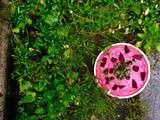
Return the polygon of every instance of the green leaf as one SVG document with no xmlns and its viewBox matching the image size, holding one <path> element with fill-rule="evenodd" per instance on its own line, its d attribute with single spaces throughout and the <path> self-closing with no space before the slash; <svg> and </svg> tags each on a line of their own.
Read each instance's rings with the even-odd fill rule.
<svg viewBox="0 0 160 120">
<path fill-rule="evenodd" d="M 24 92 L 29 89 L 32 88 L 32 85 L 30 81 L 24 81 L 23 79 L 19 79 L 19 83 L 20 93 L 23 92 Z"/>
<path fill-rule="evenodd" d="M 45 88 L 47 84 L 44 82 L 41 81 L 39 82 L 38 83 L 34 85 L 34 89 L 39 92 L 43 91 Z"/>
<path fill-rule="evenodd" d="M 45 109 L 43 107 L 39 107 L 41 108 L 37 108 L 35 111 L 35 115 L 36 114 L 40 115 L 45 113 Z"/>
<path fill-rule="evenodd" d="M 21 32 L 20 31 L 20 28 L 18 27 L 16 27 L 12 29 L 12 32 L 17 33 Z"/>
<path fill-rule="evenodd" d="M 141 8 L 140 4 L 137 3 L 136 2 L 132 8 L 135 13 L 139 15 L 141 12 Z"/>
<path fill-rule="evenodd" d="M 56 55 L 59 53 L 59 49 L 55 46 L 52 46 L 52 45 L 48 47 L 48 53 L 49 55 L 54 57 Z"/>
<path fill-rule="evenodd" d="M 50 25 L 51 26 L 52 26 L 56 23 L 58 22 L 59 16 L 60 13 L 56 11 L 52 14 L 48 14 L 47 16 L 43 17 L 43 18 L 45 22 L 46 23 Z"/>
<path fill-rule="evenodd" d="M 67 59 L 71 58 L 72 60 L 73 56 L 73 52 L 72 48 L 68 48 L 68 49 L 64 51 L 64 58 Z"/>
<path fill-rule="evenodd" d="M 12 29 L 13 32 L 18 33 L 19 33 L 21 29 L 25 27 L 25 23 L 24 22 L 20 22 L 16 27 Z"/>
<path fill-rule="evenodd" d="M 35 101 L 35 97 L 30 95 L 29 96 L 25 96 L 22 98 L 21 99 L 19 102 L 19 104 L 21 104 L 30 103 Z"/>
<path fill-rule="evenodd" d="M 32 42 L 32 46 L 35 47 L 43 47 L 45 44 L 40 40 L 39 40 L 35 42 Z"/>
<path fill-rule="evenodd" d="M 157 42 L 156 47 L 159 53 L 160 51 L 160 43 L 158 43 Z"/>
<path fill-rule="evenodd" d="M 138 37 L 142 39 L 146 38 L 145 37 L 145 34 L 139 33 L 141 34 L 137 34 Z"/>
<path fill-rule="evenodd" d="M 52 100 L 54 95 L 55 95 L 55 91 L 48 91 L 46 92 L 45 92 L 43 96 L 44 96 L 44 98 L 46 101 L 51 100 Z"/>
<path fill-rule="evenodd" d="M 67 37 L 68 35 L 68 27 L 67 29 L 64 27 L 60 27 L 62 28 L 57 29 L 57 35 L 60 37 Z"/>
<path fill-rule="evenodd" d="M 149 55 L 151 51 L 152 43 L 153 45 L 152 40 L 148 40 L 146 44 L 145 43 L 144 48 L 145 50 L 147 55 Z"/>
<path fill-rule="evenodd" d="M 58 85 L 56 88 L 56 90 L 60 92 L 63 91 L 64 91 L 64 85 Z"/>
<path fill-rule="evenodd" d="M 30 120 L 37 120 L 37 117 L 34 115 L 30 117 Z"/>
<path fill-rule="evenodd" d="M 28 18 L 27 21 L 27 22 L 30 26 L 32 24 L 32 20 Z"/>
<path fill-rule="evenodd" d="M 70 78 L 75 81 L 76 80 L 78 79 L 78 72 L 68 71 L 67 76 L 67 78 Z"/>
</svg>

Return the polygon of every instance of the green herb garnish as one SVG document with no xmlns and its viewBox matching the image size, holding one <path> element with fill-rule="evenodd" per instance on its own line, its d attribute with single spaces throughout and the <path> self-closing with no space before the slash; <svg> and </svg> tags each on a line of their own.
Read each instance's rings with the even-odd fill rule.
<svg viewBox="0 0 160 120">
<path fill-rule="evenodd" d="M 130 75 L 129 77 L 130 73 L 130 70 L 128 66 L 130 66 L 126 63 L 129 61 L 124 61 L 120 62 L 114 65 L 114 73 L 119 80 L 122 80 L 124 78 L 129 79 Z"/>
</svg>

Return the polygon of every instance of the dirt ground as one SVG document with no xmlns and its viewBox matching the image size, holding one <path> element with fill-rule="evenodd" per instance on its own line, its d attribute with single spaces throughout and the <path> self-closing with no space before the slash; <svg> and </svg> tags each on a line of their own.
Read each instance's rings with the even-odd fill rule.
<svg viewBox="0 0 160 120">
<path fill-rule="evenodd" d="M 7 6 L 8 0 L 0 0 L 0 120 L 3 120 L 4 118 L 5 101 L 6 91 L 6 81 L 7 65 L 7 55 L 8 45 L 8 41 L 7 37 L 9 33 L 8 24 L 9 26 L 8 21 L 8 17 L 6 13 L 7 13 Z"/>
</svg>

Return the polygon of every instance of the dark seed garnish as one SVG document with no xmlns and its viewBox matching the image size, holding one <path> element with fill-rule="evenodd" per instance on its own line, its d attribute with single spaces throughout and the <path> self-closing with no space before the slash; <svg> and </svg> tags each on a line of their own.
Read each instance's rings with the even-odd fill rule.
<svg viewBox="0 0 160 120">
<path fill-rule="evenodd" d="M 118 69 L 121 70 L 123 69 L 121 68 L 123 68 L 121 64 L 119 66 L 118 64 Z"/>
<path fill-rule="evenodd" d="M 127 61 L 126 63 L 127 65 L 131 65 L 132 63 L 132 61 Z"/>
<path fill-rule="evenodd" d="M 133 71 L 138 72 L 139 68 L 138 66 L 134 65 L 133 65 L 132 69 Z"/>
<path fill-rule="evenodd" d="M 105 73 L 103 74 L 108 74 L 108 68 L 107 68 L 103 71 Z"/>
<path fill-rule="evenodd" d="M 109 81 L 106 81 L 106 84 L 109 84 Z"/>
<path fill-rule="evenodd" d="M 125 60 L 125 59 L 122 53 L 120 53 L 119 57 L 119 61 L 121 61 L 121 62 Z"/>
<path fill-rule="evenodd" d="M 100 64 L 101 67 L 104 67 L 106 63 L 107 59 L 108 58 L 103 58 Z"/>
<path fill-rule="evenodd" d="M 105 77 L 106 81 L 109 81 L 109 78 L 107 77 Z"/>
<path fill-rule="evenodd" d="M 126 79 L 129 80 L 130 78 L 130 76 L 126 76 Z"/>
<path fill-rule="evenodd" d="M 129 53 L 130 52 L 129 48 L 125 45 L 124 49 L 125 51 L 125 53 Z"/>
<path fill-rule="evenodd" d="M 132 58 L 132 61 L 135 62 L 135 58 Z"/>
<path fill-rule="evenodd" d="M 112 80 L 114 79 L 114 78 L 113 76 L 108 79 Z"/>
<path fill-rule="evenodd" d="M 109 69 L 109 73 L 113 73 L 113 70 L 115 69 L 111 68 Z"/>
<path fill-rule="evenodd" d="M 114 90 L 116 90 L 118 87 L 118 85 L 115 85 L 111 88 Z"/>
<path fill-rule="evenodd" d="M 100 64 L 101 67 L 104 67 L 105 65 L 102 61 Z"/>
<path fill-rule="evenodd" d="M 119 85 L 120 90 L 121 89 L 125 87 L 125 85 Z"/>
<path fill-rule="evenodd" d="M 145 80 L 146 72 L 142 72 L 140 73 L 141 79 L 143 82 Z"/>
<path fill-rule="evenodd" d="M 107 61 L 107 58 L 103 58 L 102 61 L 105 62 Z"/>
<path fill-rule="evenodd" d="M 132 86 L 133 88 L 137 88 L 137 84 L 135 80 L 133 78 L 132 81 Z"/>
<path fill-rule="evenodd" d="M 141 60 L 143 56 L 138 54 L 134 55 L 132 57 L 138 60 Z"/>
<path fill-rule="evenodd" d="M 106 81 L 106 84 L 109 84 L 109 78 L 107 77 L 105 77 Z"/>
<path fill-rule="evenodd" d="M 111 60 L 111 62 L 116 63 L 117 62 L 117 58 L 112 57 Z"/>
</svg>

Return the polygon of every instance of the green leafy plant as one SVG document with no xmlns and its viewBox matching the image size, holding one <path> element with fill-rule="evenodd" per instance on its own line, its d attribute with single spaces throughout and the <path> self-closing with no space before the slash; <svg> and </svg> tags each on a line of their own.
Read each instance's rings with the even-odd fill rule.
<svg viewBox="0 0 160 120">
<path fill-rule="evenodd" d="M 141 28 L 137 22 L 140 18 L 141 10 L 141 3 L 136 1 L 136 7 L 134 1 L 121 1 L 123 2 L 108 0 L 110 1 L 102 0 L 82 1 L 48 0 L 35 0 L 31 1 L 19 0 L 12 0 L 10 5 L 11 9 L 11 29 L 12 31 L 11 46 L 14 52 L 12 56 L 14 59 L 14 70 L 12 74 L 12 80 L 16 80 L 19 85 L 19 89 L 18 94 L 19 98 L 17 112 L 17 120 L 55 120 L 62 119 L 67 120 L 74 119 L 79 120 L 100 119 L 105 118 L 109 120 L 116 120 L 118 117 L 119 101 L 106 95 L 106 92 L 97 87 L 93 73 L 93 66 L 98 53 L 106 47 L 116 42 L 131 42 L 129 33 L 135 33 L 136 30 Z M 141 107 L 140 104 L 134 102 L 133 106 L 129 106 L 129 108 L 137 107 Z M 133 111 L 126 113 L 121 112 L 129 116 L 136 113 Z M 143 115 L 139 114 L 137 118 L 141 118 Z M 130 7 L 133 12 L 129 13 Z M 127 119 L 124 116 L 122 120 Z M 142 108 L 139 112 L 143 112 Z"/>
<path fill-rule="evenodd" d="M 160 38 L 159 31 L 160 33 L 159 25 L 157 24 L 150 24 L 152 25 L 148 25 L 146 29 L 145 27 L 143 31 L 145 33 L 142 33 L 138 34 L 138 38 L 139 36 L 143 41 L 144 39 L 144 48 L 148 55 L 149 53 L 150 55 L 151 49 L 155 48 L 157 51 L 160 51 Z"/>
</svg>

